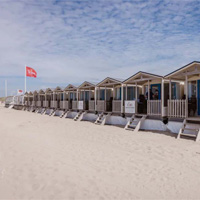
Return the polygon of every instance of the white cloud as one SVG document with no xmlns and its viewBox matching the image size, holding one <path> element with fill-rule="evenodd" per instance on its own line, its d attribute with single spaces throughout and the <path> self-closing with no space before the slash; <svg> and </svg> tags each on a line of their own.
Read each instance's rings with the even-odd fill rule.
<svg viewBox="0 0 200 200">
<path fill-rule="evenodd" d="M 30 88 L 61 84 L 76 83 L 80 83 L 86 80 L 99 81 L 107 76 L 126 78 L 139 70 L 146 71 L 163 75 L 194 60 L 200 60 L 200 37 L 199 32 L 200 2 L 195 0 L 187 1 L 177 1 L 173 0 L 157 1 L 124 1 L 120 0 L 100 1 L 80 1 L 64 0 L 60 2 L 52 1 L 24 1 L 20 0 L 16 1 L 1 1 L 0 7 L 0 76 L 20 76 L 23 78 L 17 80 L 16 85 L 13 85 L 10 90 L 16 87 L 23 87 L 24 64 L 36 68 L 40 79 L 30 81 Z"/>
</svg>

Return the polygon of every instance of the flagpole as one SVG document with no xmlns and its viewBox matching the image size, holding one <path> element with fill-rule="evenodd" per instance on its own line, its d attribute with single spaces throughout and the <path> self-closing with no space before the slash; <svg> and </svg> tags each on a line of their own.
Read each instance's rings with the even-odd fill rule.
<svg viewBox="0 0 200 200">
<path fill-rule="evenodd" d="M 26 93 L 26 88 L 27 90 L 26 85 L 26 64 L 25 66 L 25 89 L 24 93 Z"/>
</svg>

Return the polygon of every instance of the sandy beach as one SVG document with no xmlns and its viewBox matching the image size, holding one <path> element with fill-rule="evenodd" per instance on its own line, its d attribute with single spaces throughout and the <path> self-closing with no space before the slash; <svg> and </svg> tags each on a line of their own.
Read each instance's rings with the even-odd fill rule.
<svg viewBox="0 0 200 200">
<path fill-rule="evenodd" d="M 142 132 L 134 133 L 118 127 L 110 126 L 99 126 L 89 122 L 76 122 L 71 119 L 61 119 L 57 117 L 50 117 L 24 111 L 19 111 L 5 108 L 1 106 L 0 109 L 0 199 L 199 199 L 200 195 L 200 144 L 193 141 L 184 139 L 178 140 L 174 137 L 163 134 L 147 132 Z"/>
</svg>

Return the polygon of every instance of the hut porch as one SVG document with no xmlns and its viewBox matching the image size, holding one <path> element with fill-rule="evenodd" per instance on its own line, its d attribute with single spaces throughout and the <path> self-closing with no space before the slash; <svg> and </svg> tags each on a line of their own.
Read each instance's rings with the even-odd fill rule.
<svg viewBox="0 0 200 200">
<path fill-rule="evenodd" d="M 140 71 L 123 82 L 124 87 L 125 86 L 126 90 L 126 94 L 124 104 L 124 111 L 126 115 L 134 114 L 139 115 L 155 116 L 162 117 L 163 112 L 162 109 L 164 105 L 164 81 L 162 76 L 160 76 Z M 133 92 L 129 89 L 128 91 L 128 87 L 132 87 L 130 86 L 134 87 Z M 131 96 L 131 98 L 128 98 L 128 96 Z M 131 93 L 135 93 L 133 94 L 131 95 Z"/>
</svg>

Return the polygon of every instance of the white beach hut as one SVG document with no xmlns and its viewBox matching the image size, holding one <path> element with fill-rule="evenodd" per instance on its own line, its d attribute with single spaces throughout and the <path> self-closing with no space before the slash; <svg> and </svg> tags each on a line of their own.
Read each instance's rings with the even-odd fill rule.
<svg viewBox="0 0 200 200">
<path fill-rule="evenodd" d="M 53 115 L 54 116 L 58 116 L 62 117 L 64 113 L 63 107 L 63 103 L 64 89 L 64 88 L 59 86 L 57 87 L 53 90 L 53 95 L 51 103 L 51 106 L 55 111 Z"/>
<path fill-rule="evenodd" d="M 168 125 L 169 129 L 175 132 L 178 132 L 178 139 L 182 136 L 190 137 L 195 138 L 196 142 L 200 140 L 200 133 L 199 135 L 200 129 L 200 61 L 195 61 L 188 64 L 176 70 L 165 76 L 165 80 L 168 81 L 168 87 L 169 89 L 165 92 L 168 98 L 167 105 L 168 116 L 169 120 Z"/>
<path fill-rule="evenodd" d="M 36 112 L 42 114 L 45 110 L 44 106 L 43 108 L 43 103 L 45 99 L 45 91 L 41 89 L 40 89 L 37 94 L 38 96 L 36 104 L 37 110 Z"/>
<path fill-rule="evenodd" d="M 79 111 L 74 120 L 78 120 L 95 121 L 99 117 L 97 116 L 99 115 L 95 114 L 95 83 L 87 82 L 89 81 L 84 81 L 77 89 L 78 93 L 77 110 Z"/>
<path fill-rule="evenodd" d="M 28 92 L 25 92 L 24 97 L 24 109 L 22 110 L 28 110 L 29 105 L 28 104 L 28 99 L 29 101 L 28 94 L 29 96 Z"/>
<path fill-rule="evenodd" d="M 165 131 L 167 129 L 163 123 L 163 117 L 166 117 L 166 112 L 164 108 L 164 100 L 165 102 L 164 89 L 165 85 L 163 77 L 155 74 L 139 71 L 139 72 L 130 77 L 123 82 L 123 87 L 125 87 L 125 96 L 123 104 L 125 116 L 130 117 L 130 118 L 125 128 L 129 130 L 133 130 L 138 131 L 139 129 L 154 130 L 161 130 Z"/>
<path fill-rule="evenodd" d="M 54 106 L 52 102 L 54 101 L 53 98 L 54 97 L 53 94 L 54 89 L 52 88 L 47 88 L 45 91 L 45 97 L 43 103 L 43 107 L 47 110 L 45 110 L 44 114 L 49 115 L 51 116 L 54 112 Z"/>
<path fill-rule="evenodd" d="M 63 103 L 62 101 L 63 106 L 62 106 L 65 110 L 66 111 L 67 111 L 65 115 L 66 118 L 75 118 L 78 113 L 77 102 L 78 93 L 77 86 L 75 86 L 71 84 L 70 84 L 64 89 L 63 94 Z"/>
<path fill-rule="evenodd" d="M 121 79 L 108 77 L 96 85 L 95 96 L 95 109 L 99 116 L 95 123 L 96 124 L 108 124 L 112 125 L 125 126 L 127 122 L 123 115 L 123 109 L 122 105 L 123 101 L 124 91 L 122 83 L 124 81 Z"/>
</svg>

